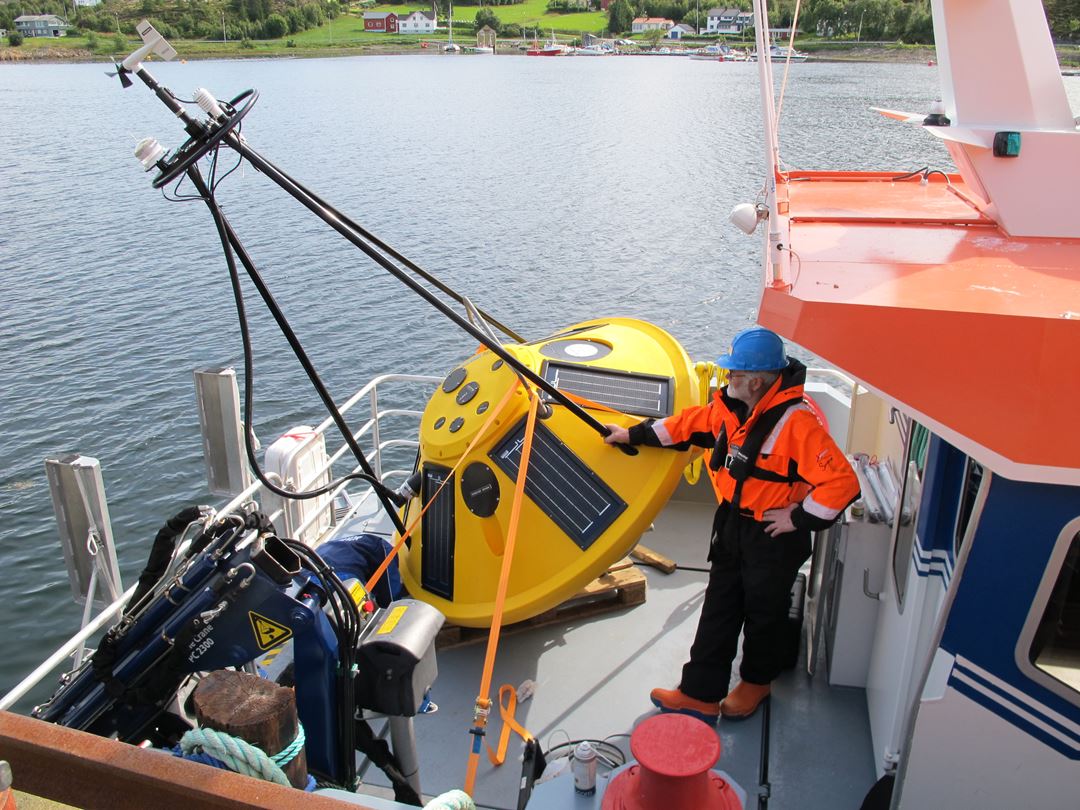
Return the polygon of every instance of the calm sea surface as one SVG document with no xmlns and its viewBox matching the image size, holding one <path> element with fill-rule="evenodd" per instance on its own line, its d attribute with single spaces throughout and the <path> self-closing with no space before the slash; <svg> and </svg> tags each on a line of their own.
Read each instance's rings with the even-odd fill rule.
<svg viewBox="0 0 1080 810">
<path fill-rule="evenodd" d="M 754 200 L 764 171 L 755 67 L 671 58 L 550 59 L 412 56 L 152 64 L 151 72 L 183 98 L 201 86 L 226 99 L 252 86 L 262 94 L 242 129 L 252 147 L 530 339 L 583 319 L 614 314 L 649 319 L 671 331 L 696 359 L 712 359 L 732 332 L 752 322 L 756 300 L 758 240 L 739 233 L 725 218 L 734 204 Z M 176 119 L 139 83 L 125 91 L 97 65 L 0 66 L 0 541 L 2 625 L 1 695 L 77 628 L 81 610 L 71 601 L 42 463 L 46 456 L 75 451 L 100 458 L 125 585 L 135 581 L 158 526 L 186 502 L 208 502 L 191 375 L 196 366 L 242 363 L 240 339 L 224 261 L 205 205 L 163 200 L 131 155 L 137 140 L 150 134 L 172 148 L 184 140 Z M 473 350 L 476 344 L 248 167 L 240 167 L 220 186 L 218 197 L 339 402 L 375 374 L 405 370 L 442 375 Z M 783 104 L 781 153 L 789 168 L 952 168 L 943 147 L 916 129 L 883 119 L 869 106 L 922 111 L 937 97 L 938 70 L 922 65 L 807 65 L 793 65 Z M 293 424 L 322 419 L 297 364 L 253 299 L 248 299 L 256 346 L 256 429 L 264 445 Z M 21 707 L 45 697 L 56 681 L 49 679 Z"/>
</svg>

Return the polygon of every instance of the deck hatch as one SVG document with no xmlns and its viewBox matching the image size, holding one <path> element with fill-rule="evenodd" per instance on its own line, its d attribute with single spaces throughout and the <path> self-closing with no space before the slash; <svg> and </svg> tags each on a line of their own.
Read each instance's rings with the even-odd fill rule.
<svg viewBox="0 0 1080 810">
<path fill-rule="evenodd" d="M 424 514 L 422 520 L 421 584 L 425 590 L 449 600 L 453 599 L 455 543 L 455 492 L 453 478 L 449 469 L 438 465 L 424 464 L 421 494 L 422 503 L 426 505 L 445 480 L 450 479 L 435 501 Z"/>
<path fill-rule="evenodd" d="M 587 550 L 627 507 L 625 502 L 545 425 L 537 423 L 525 486 L 525 494 L 583 550 Z M 489 454 L 497 466 L 512 480 L 516 480 L 524 441 L 526 419 L 523 418 Z"/>
<path fill-rule="evenodd" d="M 669 416 L 672 412 L 672 382 L 670 378 L 597 369 L 569 363 L 547 362 L 542 370 L 542 376 L 561 391 L 573 394 L 624 413 L 655 418 Z"/>
</svg>

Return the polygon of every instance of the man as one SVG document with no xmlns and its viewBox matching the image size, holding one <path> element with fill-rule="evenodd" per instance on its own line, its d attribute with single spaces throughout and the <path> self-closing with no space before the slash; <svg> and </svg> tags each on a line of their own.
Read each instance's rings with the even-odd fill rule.
<svg viewBox="0 0 1080 810">
<path fill-rule="evenodd" d="M 806 367 L 785 355 L 782 338 L 759 326 L 737 334 L 728 353 L 719 358 L 716 365 L 729 371 L 729 380 L 708 405 L 690 407 L 670 417 L 625 428 L 610 424 L 606 442 L 685 449 L 692 445 L 710 448 L 714 483 L 720 503 L 715 515 L 709 556 L 711 567 L 696 635 L 677 689 L 653 689 L 650 700 L 663 711 L 685 713 L 714 724 L 719 714 L 728 719 L 748 718 L 770 692 L 770 683 L 784 668 L 785 629 L 794 579 L 811 552 L 811 532 L 830 526 L 859 494 L 858 480 L 848 461 L 803 399 Z M 745 634 L 739 684 L 728 691 L 740 630 Z"/>
</svg>

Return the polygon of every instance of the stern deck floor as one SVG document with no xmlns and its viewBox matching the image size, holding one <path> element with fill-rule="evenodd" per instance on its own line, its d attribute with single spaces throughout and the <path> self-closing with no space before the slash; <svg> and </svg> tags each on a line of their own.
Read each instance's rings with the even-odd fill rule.
<svg viewBox="0 0 1080 810">
<path fill-rule="evenodd" d="M 647 695 L 652 687 L 675 685 L 695 630 L 707 574 L 682 570 L 669 574 L 644 567 L 649 590 L 644 604 L 592 617 L 524 630 L 501 639 L 490 695 L 495 701 L 499 684 L 537 683 L 534 697 L 518 705 L 516 717 L 539 740 L 544 750 L 568 740 L 608 738 L 629 754 L 629 734 L 639 721 L 655 713 Z M 876 778 L 864 693 L 862 689 L 829 687 L 823 661 L 812 679 L 805 674 L 805 642 L 798 666 L 773 684 L 769 771 L 772 810 L 855 810 Z M 439 711 L 414 718 L 424 796 L 462 787 L 465 778 L 473 704 L 477 694 L 486 644 L 479 643 L 439 651 L 439 675 L 431 694 Z M 655 530 L 641 538 L 651 548 L 685 566 L 705 568 L 705 544 L 714 506 L 704 502 L 672 500 L 656 521 Z M 740 723 L 721 721 L 717 728 L 723 750 L 718 765 L 748 792 L 748 807 L 758 807 L 761 724 L 760 713 Z M 505 764 L 494 768 L 483 753 L 476 782 L 475 798 L 481 808 L 516 809 L 522 741 L 513 736 Z M 496 743 L 503 723 L 494 708 L 488 726 L 488 742 Z M 372 767 L 364 776 L 371 786 L 387 786 L 383 775 Z"/>
</svg>

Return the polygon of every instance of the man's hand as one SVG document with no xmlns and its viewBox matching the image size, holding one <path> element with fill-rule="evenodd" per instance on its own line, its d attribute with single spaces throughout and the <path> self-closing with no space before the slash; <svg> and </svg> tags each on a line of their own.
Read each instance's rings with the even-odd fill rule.
<svg viewBox="0 0 1080 810">
<path fill-rule="evenodd" d="M 763 518 L 766 533 L 773 537 L 785 533 L 795 531 L 795 527 L 790 516 L 798 504 L 793 503 L 785 507 L 776 509 L 766 510 L 763 514 Z"/>
<path fill-rule="evenodd" d="M 605 425 L 610 432 L 604 439 L 605 443 L 612 444 L 629 444 L 629 433 L 627 428 L 612 424 Z"/>
</svg>

